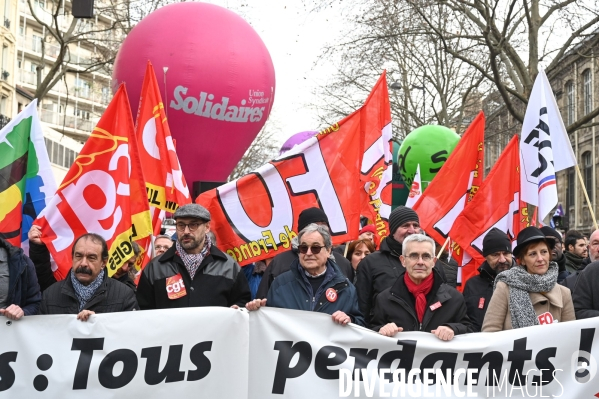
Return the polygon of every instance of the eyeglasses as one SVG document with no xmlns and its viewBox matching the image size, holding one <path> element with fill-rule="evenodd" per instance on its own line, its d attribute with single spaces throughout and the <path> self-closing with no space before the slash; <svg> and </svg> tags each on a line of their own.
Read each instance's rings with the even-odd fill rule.
<svg viewBox="0 0 599 399">
<path fill-rule="evenodd" d="M 205 222 L 201 223 L 202 222 L 192 222 L 187 224 L 182 222 L 177 222 L 176 225 L 176 229 L 181 232 L 185 231 L 186 227 L 189 228 L 189 232 L 193 232 L 197 230 L 200 225 L 205 224 Z"/>
<path fill-rule="evenodd" d="M 421 257 L 423 261 L 427 262 L 432 260 L 433 258 L 434 257 L 430 254 L 426 253 L 420 254 L 416 253 L 412 253 L 406 256 L 406 257 L 410 259 L 412 261 L 418 261 Z"/>
<path fill-rule="evenodd" d="M 303 244 L 298 246 L 298 249 L 301 254 L 305 254 L 309 251 L 307 250 L 310 249 L 312 254 L 316 254 L 315 255 L 320 253 L 322 248 L 325 248 L 325 246 L 321 246 L 315 245 L 310 246 Z"/>
<path fill-rule="evenodd" d="M 170 247 L 166 245 L 157 245 L 156 244 L 155 249 L 159 250 L 161 249 L 168 250 Z"/>
</svg>

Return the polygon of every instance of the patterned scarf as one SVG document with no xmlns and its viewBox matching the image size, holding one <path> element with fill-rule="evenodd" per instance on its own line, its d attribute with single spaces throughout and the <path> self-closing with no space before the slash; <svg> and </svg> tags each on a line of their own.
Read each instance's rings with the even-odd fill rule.
<svg viewBox="0 0 599 399">
<path fill-rule="evenodd" d="M 545 274 L 541 275 L 528 273 L 525 267 L 516 265 L 510 269 L 498 274 L 495 280 L 495 288 L 499 280 L 508 285 L 509 289 L 509 304 L 511 316 L 512 328 L 514 329 L 536 325 L 540 325 L 530 298 L 529 292 L 543 293 L 551 291 L 557 282 L 558 270 L 558 265 L 554 262 L 550 262 L 549 268 Z"/>
<path fill-rule="evenodd" d="M 177 251 L 177 255 L 179 255 L 183 262 L 190 275 L 190 276 L 193 281 L 195 275 L 201 264 L 204 258 L 208 255 L 210 248 L 212 244 L 209 236 L 205 235 L 204 247 L 199 254 L 190 254 L 186 253 L 184 249 L 180 244 L 178 240 L 175 243 Z"/>
<path fill-rule="evenodd" d="M 71 281 L 77 297 L 79 304 L 79 311 L 83 310 L 85 305 L 93 296 L 102 283 L 104 279 L 105 269 L 102 270 L 96 278 L 96 279 L 86 286 L 77 280 L 73 271 L 71 271 L 70 275 Z"/>
</svg>

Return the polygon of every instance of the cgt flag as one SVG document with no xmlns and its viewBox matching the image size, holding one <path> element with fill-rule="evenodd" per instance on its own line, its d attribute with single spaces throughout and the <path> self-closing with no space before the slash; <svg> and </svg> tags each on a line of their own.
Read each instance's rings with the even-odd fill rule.
<svg viewBox="0 0 599 399">
<path fill-rule="evenodd" d="M 408 198 L 405 205 L 407 207 L 412 208 L 414 205 L 420 198 L 422 194 L 422 189 L 420 173 L 420 164 L 417 165 L 416 173 L 414 177 Z"/>
<path fill-rule="evenodd" d="M 514 136 L 504 150 L 491 171 L 481 186 L 476 195 L 456 219 L 449 234 L 474 260 L 474 262 L 462 268 L 462 285 L 475 274 L 477 269 L 484 261 L 482 244 L 485 236 L 493 228 L 497 228 L 505 232 L 514 244 L 519 231 L 528 226 L 529 222 L 526 204 L 520 198 L 520 182 L 518 137 Z"/>
<path fill-rule="evenodd" d="M 576 159 L 550 85 L 544 71 L 540 70 L 534 84 L 528 104 L 522 128 L 520 147 L 522 194 L 522 200 L 538 207 L 538 220 L 543 220 L 558 203 L 555 173 L 566 168 L 576 165 Z"/>
<path fill-rule="evenodd" d="M 148 206 L 134 133 L 133 122 L 125 89 L 122 84 L 81 151 L 49 205 L 36 221 L 42 231 L 42 239 L 50 251 L 58 267 L 54 274 L 57 279 L 63 279 L 68 275 L 71 265 L 71 249 L 75 239 L 85 233 L 97 233 L 107 241 L 109 252 L 107 267 L 109 276 L 113 275 L 133 254 L 131 239 L 151 234 L 151 226 Z"/>
<path fill-rule="evenodd" d="M 375 221 L 379 236 L 386 236 L 388 232 L 387 220 L 390 211 L 391 195 L 391 120 L 386 78 L 383 73 L 363 106 L 352 114 L 246 176 L 200 195 L 195 201 L 206 207 L 211 213 L 212 223 L 219 245 L 242 265 L 274 256 L 291 248 L 291 240 L 296 236 L 298 217 L 301 211 L 310 207 L 319 207 L 327 214 L 334 244 L 358 238 L 361 214 Z"/>
<path fill-rule="evenodd" d="M 152 64 L 148 61 L 141 92 L 139 111 L 137 118 L 136 133 L 141 162 L 144 167 L 145 186 L 152 216 L 153 234 L 159 235 L 165 212 L 174 212 L 178 206 L 191 203 L 191 198 L 187 184 L 183 176 L 167 120 L 160 92 Z M 151 237 L 141 239 L 140 244 L 144 251 L 144 255 L 150 252 Z M 150 258 L 145 256 L 137 261 L 144 266 Z"/>
<path fill-rule="evenodd" d="M 37 99 L 35 99 L 15 118 L 0 131 L 0 236 L 16 247 L 20 247 L 22 242 L 27 242 L 27 234 L 33 222 L 44 208 L 56 191 L 56 185 L 49 161 L 42 130 L 37 111 Z"/>
<path fill-rule="evenodd" d="M 445 242 L 456 218 L 462 211 L 467 203 L 471 201 L 482 183 L 483 176 L 481 168 L 483 164 L 484 148 L 484 134 L 485 120 L 484 115 L 481 111 L 464 133 L 453 151 L 413 208 L 418 213 L 421 227 L 437 242 L 441 244 Z M 464 253 L 462 248 L 454 242 L 452 246 L 453 251 L 452 255 L 461 266 L 469 262 L 470 256 Z"/>
</svg>

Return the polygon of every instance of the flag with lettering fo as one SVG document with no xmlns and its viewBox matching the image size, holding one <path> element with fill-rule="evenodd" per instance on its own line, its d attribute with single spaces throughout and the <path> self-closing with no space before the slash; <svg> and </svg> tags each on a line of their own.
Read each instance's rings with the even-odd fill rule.
<svg viewBox="0 0 599 399">
<path fill-rule="evenodd" d="M 159 235 L 165 211 L 173 213 L 180 206 L 191 202 L 190 192 L 182 172 L 175 148 L 175 144 L 170 132 L 158 84 L 152 64 L 148 61 L 141 92 L 139 111 L 136 124 L 136 134 L 141 161 L 144 166 L 145 185 L 150 206 L 154 235 Z M 145 256 L 146 253 L 151 253 L 151 238 L 143 238 L 139 243 L 144 250 L 144 255 L 138 262 L 142 265 L 148 264 L 149 256 Z"/>
<path fill-rule="evenodd" d="M 195 201 L 210 210 L 212 221 L 211 228 L 216 234 L 218 245 L 242 265 L 274 256 L 291 248 L 291 241 L 297 234 L 298 217 L 301 211 L 310 207 L 319 207 L 327 214 L 334 244 L 358 238 L 361 214 L 376 222 L 377 232 L 381 237 L 388 235 L 388 216 L 390 212 L 392 159 L 391 146 L 391 117 L 385 72 L 383 73 L 362 107 L 347 117 L 251 173 L 216 189 L 201 194 Z"/>
<path fill-rule="evenodd" d="M 121 85 L 65 177 L 57 192 L 46 209 L 35 222 L 42 229 L 42 239 L 50 251 L 58 267 L 54 272 L 56 279 L 62 279 L 67 276 L 71 267 L 71 250 L 75 239 L 85 233 L 95 233 L 101 235 L 107 242 L 109 250 L 109 258 L 106 266 L 110 277 L 133 255 L 131 241 L 137 237 L 142 237 L 151 234 L 151 225 L 148 204 L 134 132 L 133 122 L 125 87 Z"/>
<path fill-rule="evenodd" d="M 522 200 L 538 207 L 538 220 L 543 220 L 558 203 L 555 173 L 566 168 L 576 165 L 576 159 L 558 107 L 550 85 L 544 71 L 540 70 L 535 81 L 528 104 L 522 128 L 520 145 Z"/>
<path fill-rule="evenodd" d="M 512 242 L 514 247 L 518 233 L 524 228 L 530 225 L 526 204 L 520 198 L 520 182 L 518 137 L 514 136 L 504 150 L 475 196 L 456 219 L 449 233 L 450 237 L 455 241 L 475 260 L 461 269 L 461 281 L 463 285 L 471 277 L 476 274 L 477 269 L 484 261 L 482 242 L 485 236 L 492 228 L 497 228 L 505 232 Z"/>
<path fill-rule="evenodd" d="M 405 206 L 411 209 L 418 200 L 422 194 L 422 189 L 420 173 L 420 165 L 418 164 L 416 169 L 416 173 L 413 180 L 412 184 Z"/>
<path fill-rule="evenodd" d="M 457 145 L 446 161 L 413 208 L 418 213 L 421 227 L 430 236 L 440 245 L 445 242 L 456 218 L 473 198 L 482 183 L 483 177 L 484 136 L 485 118 L 482 110 L 476 117 L 463 134 Z M 459 265 L 466 265 L 472 259 L 454 240 L 451 247 L 452 255 Z"/>
<path fill-rule="evenodd" d="M 27 234 L 33 222 L 45 207 L 56 191 L 56 184 L 48 156 L 41 126 L 37 111 L 37 99 L 35 99 L 0 131 L 0 237 L 6 240 L 13 245 L 18 247 L 27 242 Z"/>
</svg>

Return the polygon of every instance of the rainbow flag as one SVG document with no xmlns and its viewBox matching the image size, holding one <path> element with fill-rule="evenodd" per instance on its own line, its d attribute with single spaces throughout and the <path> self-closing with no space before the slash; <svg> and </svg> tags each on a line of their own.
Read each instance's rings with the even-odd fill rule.
<svg viewBox="0 0 599 399">
<path fill-rule="evenodd" d="M 0 237 L 5 239 L 13 245 L 20 247 L 22 243 L 27 241 L 27 234 L 33 222 L 56 192 L 56 184 L 51 168 L 37 111 L 37 100 L 34 100 L 6 126 L 0 132 Z"/>
</svg>

